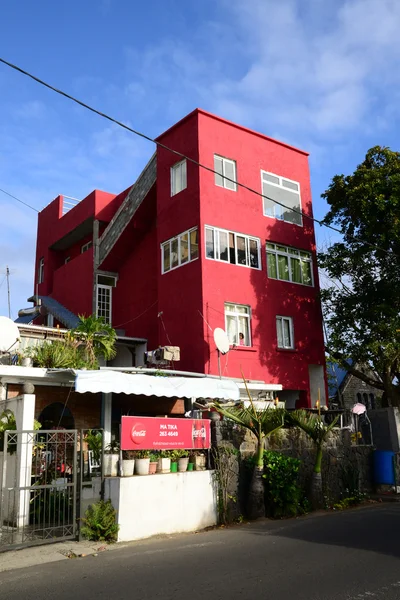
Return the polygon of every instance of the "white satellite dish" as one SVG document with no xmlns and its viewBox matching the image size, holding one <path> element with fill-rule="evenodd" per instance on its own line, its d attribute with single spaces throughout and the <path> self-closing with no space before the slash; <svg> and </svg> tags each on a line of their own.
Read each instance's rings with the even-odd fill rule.
<svg viewBox="0 0 400 600">
<path fill-rule="evenodd" d="M 4 316 L 0 316 L 0 354 L 2 353 L 9 352 L 16 349 L 19 341 L 20 335 L 18 327 L 12 320 Z"/>
<path fill-rule="evenodd" d="M 214 339 L 216 346 L 218 350 L 221 354 L 226 354 L 230 349 L 230 344 L 228 336 L 225 331 L 221 328 L 216 328 L 214 331 Z"/>
</svg>

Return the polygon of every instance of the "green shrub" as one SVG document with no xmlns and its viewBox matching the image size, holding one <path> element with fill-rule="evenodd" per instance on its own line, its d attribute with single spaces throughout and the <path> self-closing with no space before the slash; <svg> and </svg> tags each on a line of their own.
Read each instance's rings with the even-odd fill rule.
<svg viewBox="0 0 400 600">
<path fill-rule="evenodd" d="M 116 521 L 116 510 L 112 507 L 111 499 L 105 502 L 101 500 L 88 508 L 83 519 L 83 526 L 81 530 L 83 536 L 88 540 L 99 541 L 113 542 L 117 541 L 117 536 L 119 527 Z"/>
<path fill-rule="evenodd" d="M 301 506 L 301 491 L 297 484 L 298 472 L 301 461 L 287 456 L 281 453 L 273 451 L 264 451 L 264 471 L 266 514 L 274 518 L 279 518 L 293 516 L 304 511 Z"/>
</svg>

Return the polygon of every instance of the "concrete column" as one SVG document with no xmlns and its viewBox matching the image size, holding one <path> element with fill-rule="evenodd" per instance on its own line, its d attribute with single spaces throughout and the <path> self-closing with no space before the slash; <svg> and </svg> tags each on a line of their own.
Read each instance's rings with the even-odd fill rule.
<svg viewBox="0 0 400 600">
<path fill-rule="evenodd" d="M 104 430 L 104 443 L 105 447 L 111 443 L 111 435 L 112 413 L 112 393 L 102 393 L 102 426 Z"/>
</svg>

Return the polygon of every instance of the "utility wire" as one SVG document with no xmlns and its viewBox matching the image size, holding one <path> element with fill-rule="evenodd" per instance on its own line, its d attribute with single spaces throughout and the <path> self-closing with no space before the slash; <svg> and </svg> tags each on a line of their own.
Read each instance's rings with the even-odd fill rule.
<svg viewBox="0 0 400 600">
<path fill-rule="evenodd" d="M 29 208 L 34 211 L 38 213 L 40 211 L 27 203 L 21 200 L 15 196 L 5 190 L 0 188 L 0 192 L 14 199 L 18 202 Z"/>
<path fill-rule="evenodd" d="M 132 133 L 168 151 L 181 158 L 185 159 L 199 167 L 214 174 L 221 175 L 212 168 L 200 163 L 194 159 L 180 152 L 173 149 L 153 138 L 139 131 L 132 128 L 120 121 L 94 108 L 80 100 L 57 88 L 18 66 L 0 57 L 0 62 L 13 69 L 30 78 L 38 83 L 76 103 L 81 106 Z M 262 193 L 242 183 L 223 175 L 223 178 L 239 187 L 257 195 L 271 201 L 285 209 L 298 214 L 316 223 L 321 227 L 325 227 L 343 236 L 342 230 L 321 221 L 305 213 L 299 209 L 289 207 L 282 203 L 265 195 Z M 395 254 L 374 244 L 364 241 L 364 244 L 392 256 Z"/>
</svg>

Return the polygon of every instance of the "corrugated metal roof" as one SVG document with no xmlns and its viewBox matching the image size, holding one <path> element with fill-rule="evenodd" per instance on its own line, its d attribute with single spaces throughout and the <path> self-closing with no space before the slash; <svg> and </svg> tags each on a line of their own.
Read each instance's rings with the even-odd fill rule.
<svg viewBox="0 0 400 600">
<path fill-rule="evenodd" d="M 78 326 L 80 321 L 79 317 L 73 313 L 54 299 L 50 297 L 41 296 L 37 297 L 40 299 L 43 306 L 47 309 L 48 313 L 52 314 L 55 318 L 67 328 L 70 329 L 74 328 Z"/>
<path fill-rule="evenodd" d="M 18 324 L 23 324 L 28 325 L 33 323 L 34 317 L 33 315 L 25 315 L 27 316 L 18 317 L 14 322 Z"/>
</svg>

